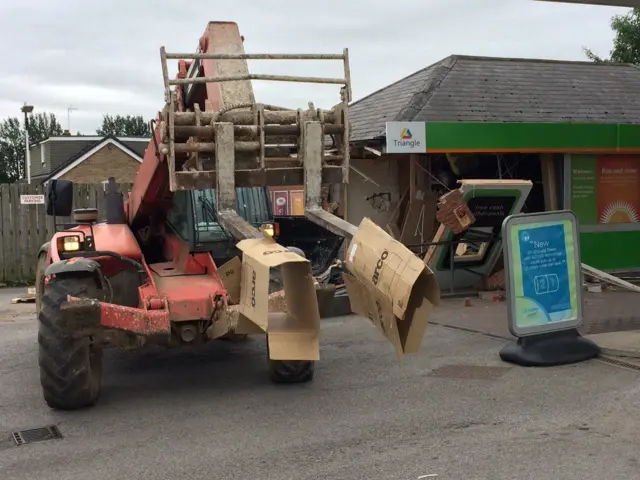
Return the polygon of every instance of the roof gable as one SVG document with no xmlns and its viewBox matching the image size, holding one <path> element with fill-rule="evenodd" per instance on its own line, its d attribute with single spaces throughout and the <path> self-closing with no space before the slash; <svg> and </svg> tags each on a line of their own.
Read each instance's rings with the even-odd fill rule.
<svg viewBox="0 0 640 480">
<path fill-rule="evenodd" d="M 385 121 L 542 122 L 611 123 L 640 123 L 640 69 L 627 64 L 603 64 L 546 60 L 475 57 L 454 55 L 367 97 L 353 104 L 349 111 L 352 124 L 352 141 L 365 140 L 384 136 Z M 415 81 L 416 77 L 420 77 L 422 83 Z"/>
<path fill-rule="evenodd" d="M 349 117 L 351 125 L 351 140 L 355 141 L 377 137 L 384 134 L 386 121 L 393 121 L 408 105 L 415 93 L 422 91 L 438 81 L 441 74 L 441 64 L 448 63 L 451 57 L 429 66 L 352 103 L 349 109 Z"/>
<path fill-rule="evenodd" d="M 107 136 L 96 142 L 92 143 L 52 171 L 43 181 L 47 181 L 51 179 L 57 179 L 71 170 L 89 158 L 105 146 L 110 145 L 114 145 L 128 155 L 137 161 L 142 163 L 142 157 L 140 156 L 117 138 L 112 136 Z"/>
</svg>

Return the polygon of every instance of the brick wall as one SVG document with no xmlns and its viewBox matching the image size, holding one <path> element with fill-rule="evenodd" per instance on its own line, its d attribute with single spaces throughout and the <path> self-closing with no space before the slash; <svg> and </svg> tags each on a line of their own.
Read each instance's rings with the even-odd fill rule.
<svg viewBox="0 0 640 480">
<path fill-rule="evenodd" d="M 99 150 L 83 162 L 68 172 L 60 178 L 72 181 L 78 183 L 99 183 L 107 180 L 109 176 L 114 176 L 117 183 L 133 183 L 140 163 L 116 146 L 109 143 Z"/>
</svg>

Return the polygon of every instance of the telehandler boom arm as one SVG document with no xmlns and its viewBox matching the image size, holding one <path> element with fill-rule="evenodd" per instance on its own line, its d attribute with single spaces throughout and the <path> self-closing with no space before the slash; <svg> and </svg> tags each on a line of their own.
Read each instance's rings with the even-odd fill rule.
<svg viewBox="0 0 640 480">
<path fill-rule="evenodd" d="M 236 213 L 236 187 L 291 185 L 305 184 L 305 214 L 309 219 L 335 233 L 350 238 L 357 228 L 321 208 L 321 184 L 348 184 L 349 162 L 349 137 L 348 104 L 351 98 L 348 51 L 338 54 L 246 54 L 237 24 L 229 22 L 209 22 L 196 53 L 167 53 L 163 46 L 160 51 L 165 92 L 165 105 L 131 193 L 128 216 L 133 224 L 137 214 L 170 199 L 173 191 L 216 188 L 218 218 L 228 232 L 238 240 L 263 236 L 260 232 Z M 252 86 L 252 80 L 340 85 L 340 102 L 329 110 L 316 109 L 311 102 L 306 110 L 295 110 L 256 103 Z M 344 78 L 330 78 L 250 74 L 246 60 L 329 60 L 343 62 Z M 168 60 L 179 60 L 178 79 L 169 78 Z"/>
</svg>

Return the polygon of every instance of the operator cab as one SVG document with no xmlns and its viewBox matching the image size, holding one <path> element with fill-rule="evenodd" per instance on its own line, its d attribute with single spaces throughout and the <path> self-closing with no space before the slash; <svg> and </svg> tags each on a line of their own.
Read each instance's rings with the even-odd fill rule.
<svg viewBox="0 0 640 480">
<path fill-rule="evenodd" d="M 190 252 L 210 252 L 216 264 L 219 265 L 241 253 L 235 247 L 236 241 L 222 226 L 218 220 L 216 210 L 216 192 L 214 188 L 204 190 L 179 190 L 173 193 L 172 206 L 168 212 L 167 222 L 171 230 L 184 242 L 188 244 Z M 236 188 L 236 210 L 240 216 L 255 227 L 273 235 L 273 216 L 266 188 L 261 187 Z"/>
</svg>

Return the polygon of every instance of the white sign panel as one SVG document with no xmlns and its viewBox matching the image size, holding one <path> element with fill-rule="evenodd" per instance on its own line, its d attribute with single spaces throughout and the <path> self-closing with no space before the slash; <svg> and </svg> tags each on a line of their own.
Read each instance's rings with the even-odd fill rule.
<svg viewBox="0 0 640 480">
<path fill-rule="evenodd" d="M 45 202 L 45 196 L 43 195 L 20 195 L 20 203 L 24 205 L 35 204 L 44 204 Z"/>
<path fill-rule="evenodd" d="M 575 214 L 571 211 L 552 211 L 542 213 L 520 214 L 507 217 L 503 222 L 502 233 L 508 303 L 507 307 L 510 331 L 516 337 L 577 328 L 582 322 L 583 306 L 582 302 L 581 271 L 578 226 Z"/>
<path fill-rule="evenodd" d="M 423 122 L 386 122 L 386 153 L 426 153 L 426 124 Z"/>
</svg>

